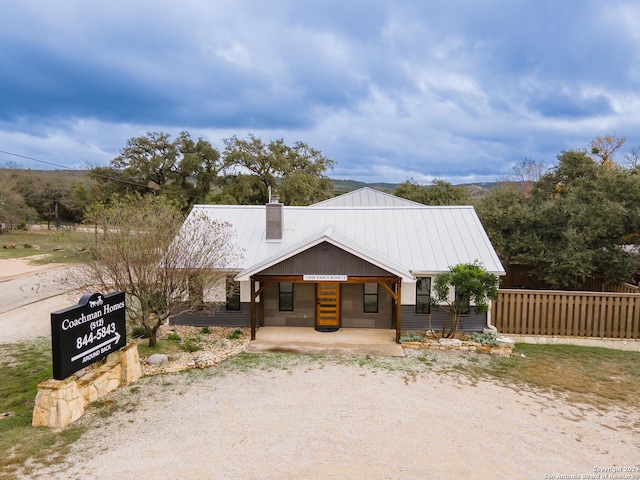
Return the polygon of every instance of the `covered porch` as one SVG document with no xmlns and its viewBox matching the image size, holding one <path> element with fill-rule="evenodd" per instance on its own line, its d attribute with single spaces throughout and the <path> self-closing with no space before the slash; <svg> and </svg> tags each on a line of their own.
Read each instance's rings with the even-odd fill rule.
<svg viewBox="0 0 640 480">
<path fill-rule="evenodd" d="M 317 334 L 330 333 L 335 333 L 339 330 L 343 331 L 354 330 L 360 331 L 375 330 L 377 328 L 354 328 L 354 321 L 352 317 L 351 322 L 342 321 L 343 302 L 353 303 L 355 300 L 348 294 L 343 295 L 343 291 L 348 291 L 348 287 L 359 285 L 363 287 L 367 284 L 377 286 L 388 300 L 388 313 L 384 314 L 386 318 L 386 324 L 393 329 L 396 343 L 399 343 L 401 332 L 401 292 L 402 278 L 388 274 L 372 276 L 342 275 L 325 274 L 321 275 L 266 275 L 262 273 L 250 276 L 250 317 L 251 339 L 255 341 L 258 328 L 274 327 L 270 325 L 265 325 L 265 293 L 270 286 L 276 286 L 282 283 L 296 285 L 302 285 L 313 288 L 314 292 L 313 298 L 306 299 L 306 308 L 303 312 L 305 320 L 303 326 L 297 323 L 275 327 L 277 329 L 285 326 L 303 328 L 307 328 Z M 364 319 L 368 314 L 361 313 L 355 315 Z M 309 309 L 309 300 L 313 306 Z"/>
</svg>

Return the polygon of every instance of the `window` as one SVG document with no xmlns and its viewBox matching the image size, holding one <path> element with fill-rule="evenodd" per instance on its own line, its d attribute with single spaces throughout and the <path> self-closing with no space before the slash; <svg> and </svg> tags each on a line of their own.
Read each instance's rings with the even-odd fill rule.
<svg viewBox="0 0 640 480">
<path fill-rule="evenodd" d="M 234 281 L 232 277 L 227 277 L 226 282 L 226 311 L 241 311 L 240 298 L 240 286 L 239 282 Z"/>
<path fill-rule="evenodd" d="M 363 288 L 364 302 L 364 313 L 378 313 L 378 283 L 365 283 Z"/>
<path fill-rule="evenodd" d="M 293 282 L 279 282 L 279 311 L 293 311 L 294 302 L 293 299 Z"/>
<path fill-rule="evenodd" d="M 426 277 L 424 278 L 418 278 L 416 284 L 416 299 L 415 314 L 430 314 L 431 298 L 431 278 Z"/>
</svg>

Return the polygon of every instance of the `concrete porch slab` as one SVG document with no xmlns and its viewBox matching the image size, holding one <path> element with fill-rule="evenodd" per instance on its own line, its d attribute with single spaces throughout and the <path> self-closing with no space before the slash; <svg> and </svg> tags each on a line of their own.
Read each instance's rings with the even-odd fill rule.
<svg viewBox="0 0 640 480">
<path fill-rule="evenodd" d="M 245 351 L 249 353 L 280 353 L 285 352 L 307 354 L 351 355 L 356 356 L 364 355 L 401 357 L 405 355 L 401 345 L 395 342 L 395 329 L 373 329 L 343 328 L 335 332 L 319 332 L 310 327 L 260 327 L 256 333 L 256 340 L 250 342 Z"/>
</svg>

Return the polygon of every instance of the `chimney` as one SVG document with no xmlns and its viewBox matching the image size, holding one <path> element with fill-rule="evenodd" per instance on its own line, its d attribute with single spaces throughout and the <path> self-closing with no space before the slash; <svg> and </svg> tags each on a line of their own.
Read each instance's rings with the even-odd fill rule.
<svg viewBox="0 0 640 480">
<path fill-rule="evenodd" d="M 278 202 L 279 196 L 275 195 L 270 196 L 270 201 L 266 205 L 266 241 L 282 240 L 283 230 L 283 204 Z"/>
</svg>

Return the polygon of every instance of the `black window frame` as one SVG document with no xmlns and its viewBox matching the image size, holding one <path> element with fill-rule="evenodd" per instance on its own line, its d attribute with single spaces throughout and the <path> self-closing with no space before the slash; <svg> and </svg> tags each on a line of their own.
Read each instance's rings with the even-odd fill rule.
<svg viewBox="0 0 640 480">
<path fill-rule="evenodd" d="M 379 313 L 379 283 L 363 283 L 363 313 Z M 366 302 L 368 298 L 375 298 L 374 306 L 375 304 L 375 310 L 367 310 L 367 305 L 371 303 Z M 367 293 L 367 285 L 375 285 L 376 289 L 375 293 Z"/>
<path fill-rule="evenodd" d="M 431 281 L 431 277 L 420 277 L 416 279 L 416 292 L 415 315 L 426 315 L 431 313 L 431 289 L 432 285 Z M 425 290 L 424 286 L 420 289 L 419 288 L 423 282 L 428 282 L 427 293 L 420 293 L 420 290 Z"/>
<path fill-rule="evenodd" d="M 294 311 L 294 292 L 295 288 L 293 282 L 278 282 L 279 298 L 279 311 L 284 312 L 290 312 Z M 286 290 L 283 291 L 283 285 L 288 286 L 286 285 L 291 285 L 290 291 Z"/>
<path fill-rule="evenodd" d="M 226 277 L 225 290 L 226 294 L 225 305 L 225 311 L 241 311 L 240 290 L 240 282 L 235 281 L 232 277 Z"/>
</svg>

